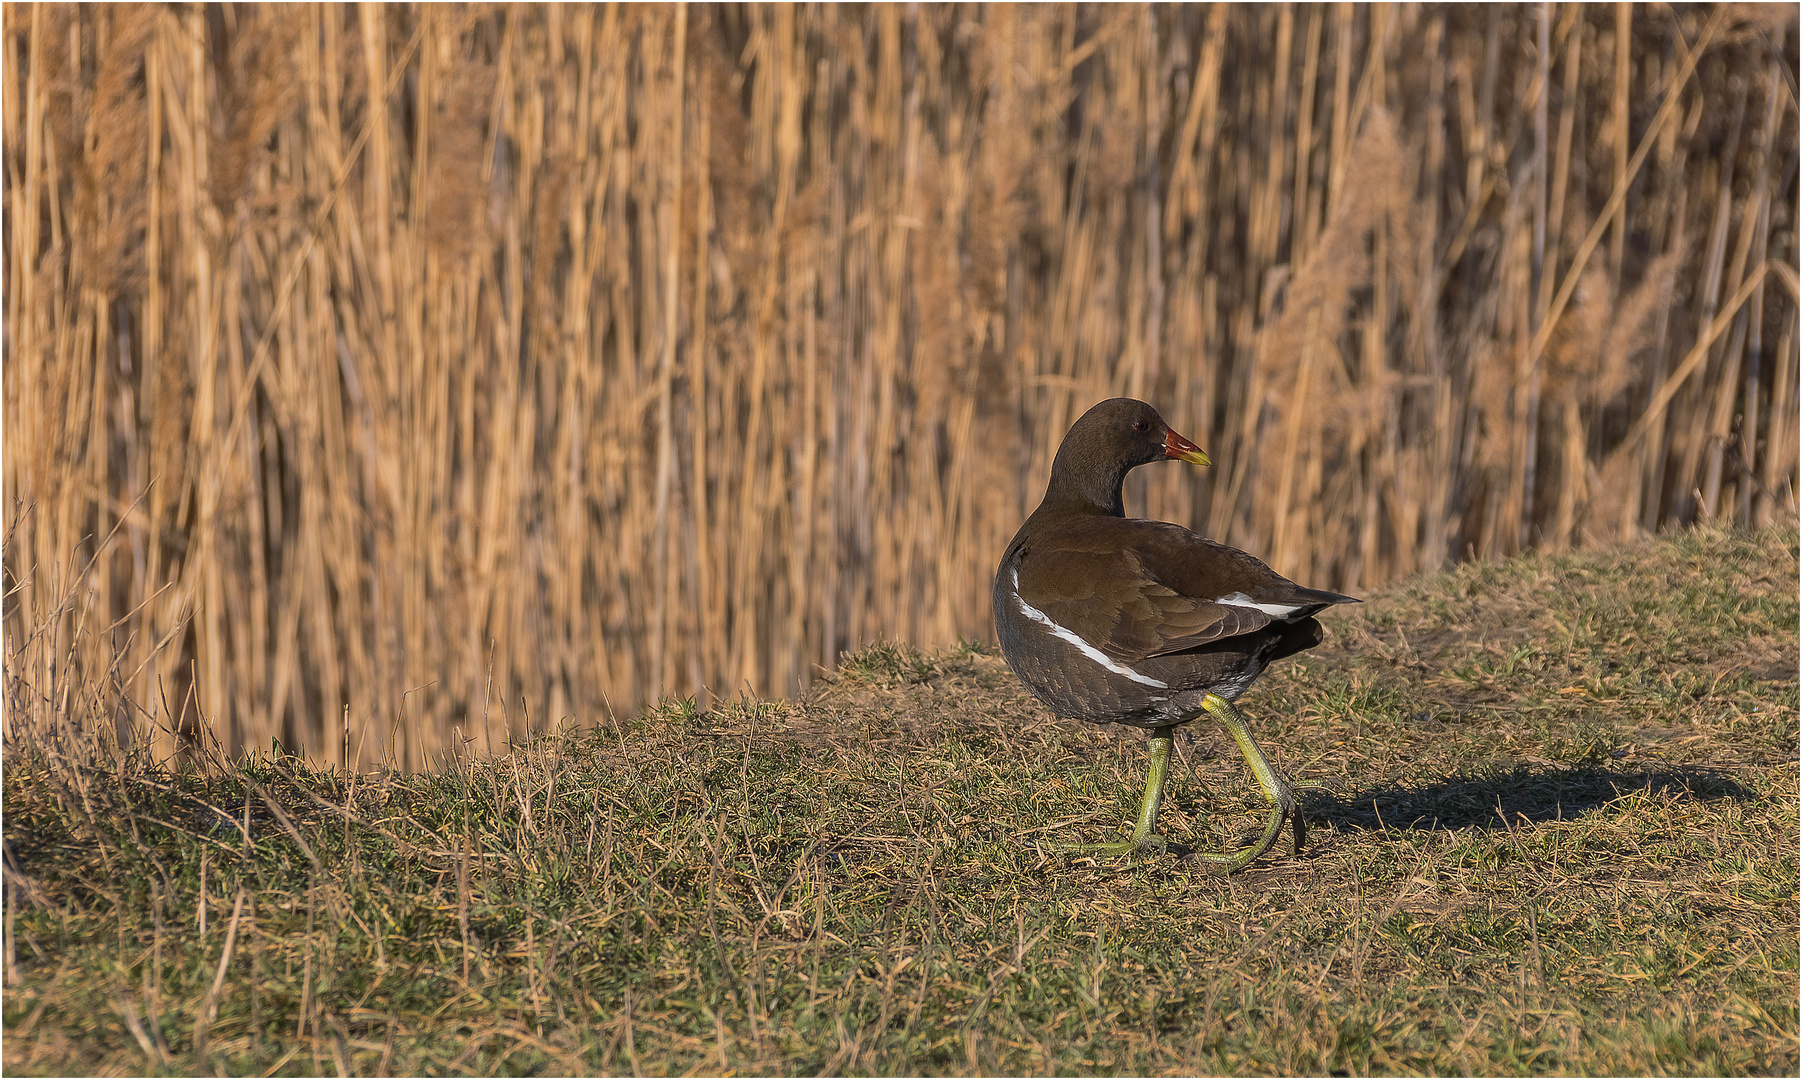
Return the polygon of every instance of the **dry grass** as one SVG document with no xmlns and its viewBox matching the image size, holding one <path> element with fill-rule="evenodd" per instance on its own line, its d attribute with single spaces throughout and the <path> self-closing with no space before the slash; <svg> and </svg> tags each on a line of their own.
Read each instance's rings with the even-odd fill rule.
<svg viewBox="0 0 1802 1080">
<path fill-rule="evenodd" d="M 1143 737 L 1050 718 L 991 655 L 872 646 L 799 701 L 671 702 L 617 728 L 542 736 L 497 759 L 457 756 L 421 773 L 354 773 L 263 754 L 171 771 L 139 754 L 87 766 L 40 746 L 6 770 L 5 1065 L 7 1073 L 937 1075 L 1332 1074 L 1795 1075 L 1798 1065 L 1797 534 L 1793 526 L 1750 534 L 1713 528 L 1600 552 L 1522 558 L 1414 579 L 1352 611 L 1333 611 L 1326 646 L 1275 669 L 1244 702 L 1275 762 L 1299 780 L 1314 836 L 1299 858 L 1280 851 L 1231 879 L 1174 856 L 1105 866 L 1039 855 L 1037 840 L 1114 837 L 1130 819 L 1144 773 Z M 1261 825 L 1261 802 L 1225 733 L 1197 724 L 1180 741 L 1163 830 L 1177 840 L 1245 839 Z"/>
<path fill-rule="evenodd" d="M 6 7 L 6 671 L 29 688 L 11 730 L 49 732 L 73 696 L 113 687 L 101 713 L 152 733 L 164 755 L 205 727 L 232 751 L 279 741 L 322 761 L 423 765 L 463 733 L 485 750 L 568 717 L 590 724 L 664 697 L 796 693 L 861 642 L 987 639 L 987 574 L 1042 485 L 1054 446 L 1079 410 L 1109 393 L 1142 394 L 1223 464 L 1207 474 L 1167 467 L 1134 480 L 1128 506 L 1254 550 L 1306 584 L 1356 591 L 1457 559 L 1570 548 L 1713 519 L 1753 526 L 1797 512 L 1796 17 L 1780 9 L 1553 7 L 991 7 Z"/>
</svg>

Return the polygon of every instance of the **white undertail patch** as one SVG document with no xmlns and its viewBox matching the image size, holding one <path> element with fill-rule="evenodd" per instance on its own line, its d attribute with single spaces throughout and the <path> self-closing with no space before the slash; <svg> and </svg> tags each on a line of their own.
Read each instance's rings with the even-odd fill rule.
<svg viewBox="0 0 1802 1080">
<path fill-rule="evenodd" d="M 1235 592 L 1214 601 L 1216 604 L 1253 609 L 1275 618 L 1288 619 L 1309 605 L 1291 605 L 1259 603 L 1243 592 Z"/>
</svg>

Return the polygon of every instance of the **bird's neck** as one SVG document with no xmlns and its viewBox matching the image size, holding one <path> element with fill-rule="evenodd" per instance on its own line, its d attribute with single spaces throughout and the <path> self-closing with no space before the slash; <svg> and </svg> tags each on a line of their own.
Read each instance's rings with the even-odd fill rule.
<svg viewBox="0 0 1802 1080">
<path fill-rule="evenodd" d="M 1067 453 L 1068 446 L 1062 448 L 1054 461 L 1046 494 L 1038 513 L 1078 514 L 1125 517 L 1122 493 L 1123 482 L 1129 467 L 1116 463 L 1097 463 L 1094 459 Z"/>
</svg>

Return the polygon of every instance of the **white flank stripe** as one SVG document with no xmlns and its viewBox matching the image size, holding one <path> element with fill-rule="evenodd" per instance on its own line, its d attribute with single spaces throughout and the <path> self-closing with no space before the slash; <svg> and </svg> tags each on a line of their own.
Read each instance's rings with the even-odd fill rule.
<svg viewBox="0 0 1802 1080">
<path fill-rule="evenodd" d="M 1236 592 L 1218 599 L 1214 603 L 1222 605 L 1254 609 L 1276 618 L 1287 618 L 1307 605 L 1284 605 L 1259 603 L 1243 592 Z"/>
<path fill-rule="evenodd" d="M 1124 665 L 1113 660 L 1072 631 L 1058 624 L 1045 614 L 1028 603 L 1019 592 L 1018 573 L 1017 568 L 1013 573 L 1013 584 L 1015 596 L 1024 614 L 1048 628 L 1053 636 L 1071 643 L 1084 655 L 1108 669 L 1141 684 L 1155 688 L 1168 689 L 1167 683 L 1145 676 Z"/>
</svg>

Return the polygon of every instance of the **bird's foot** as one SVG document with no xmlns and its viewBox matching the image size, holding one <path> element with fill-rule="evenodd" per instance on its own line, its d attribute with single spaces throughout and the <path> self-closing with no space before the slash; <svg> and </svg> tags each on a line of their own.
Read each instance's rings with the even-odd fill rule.
<svg viewBox="0 0 1802 1080">
<path fill-rule="evenodd" d="M 1267 824 L 1258 841 L 1236 852 L 1216 852 L 1196 851 L 1192 857 L 1200 861 L 1217 865 L 1222 873 L 1228 874 L 1238 871 L 1257 859 L 1274 846 L 1285 822 L 1290 825 L 1295 853 L 1299 854 L 1306 842 L 1306 827 L 1304 819 L 1287 784 L 1282 784 L 1273 799 Z"/>
</svg>

